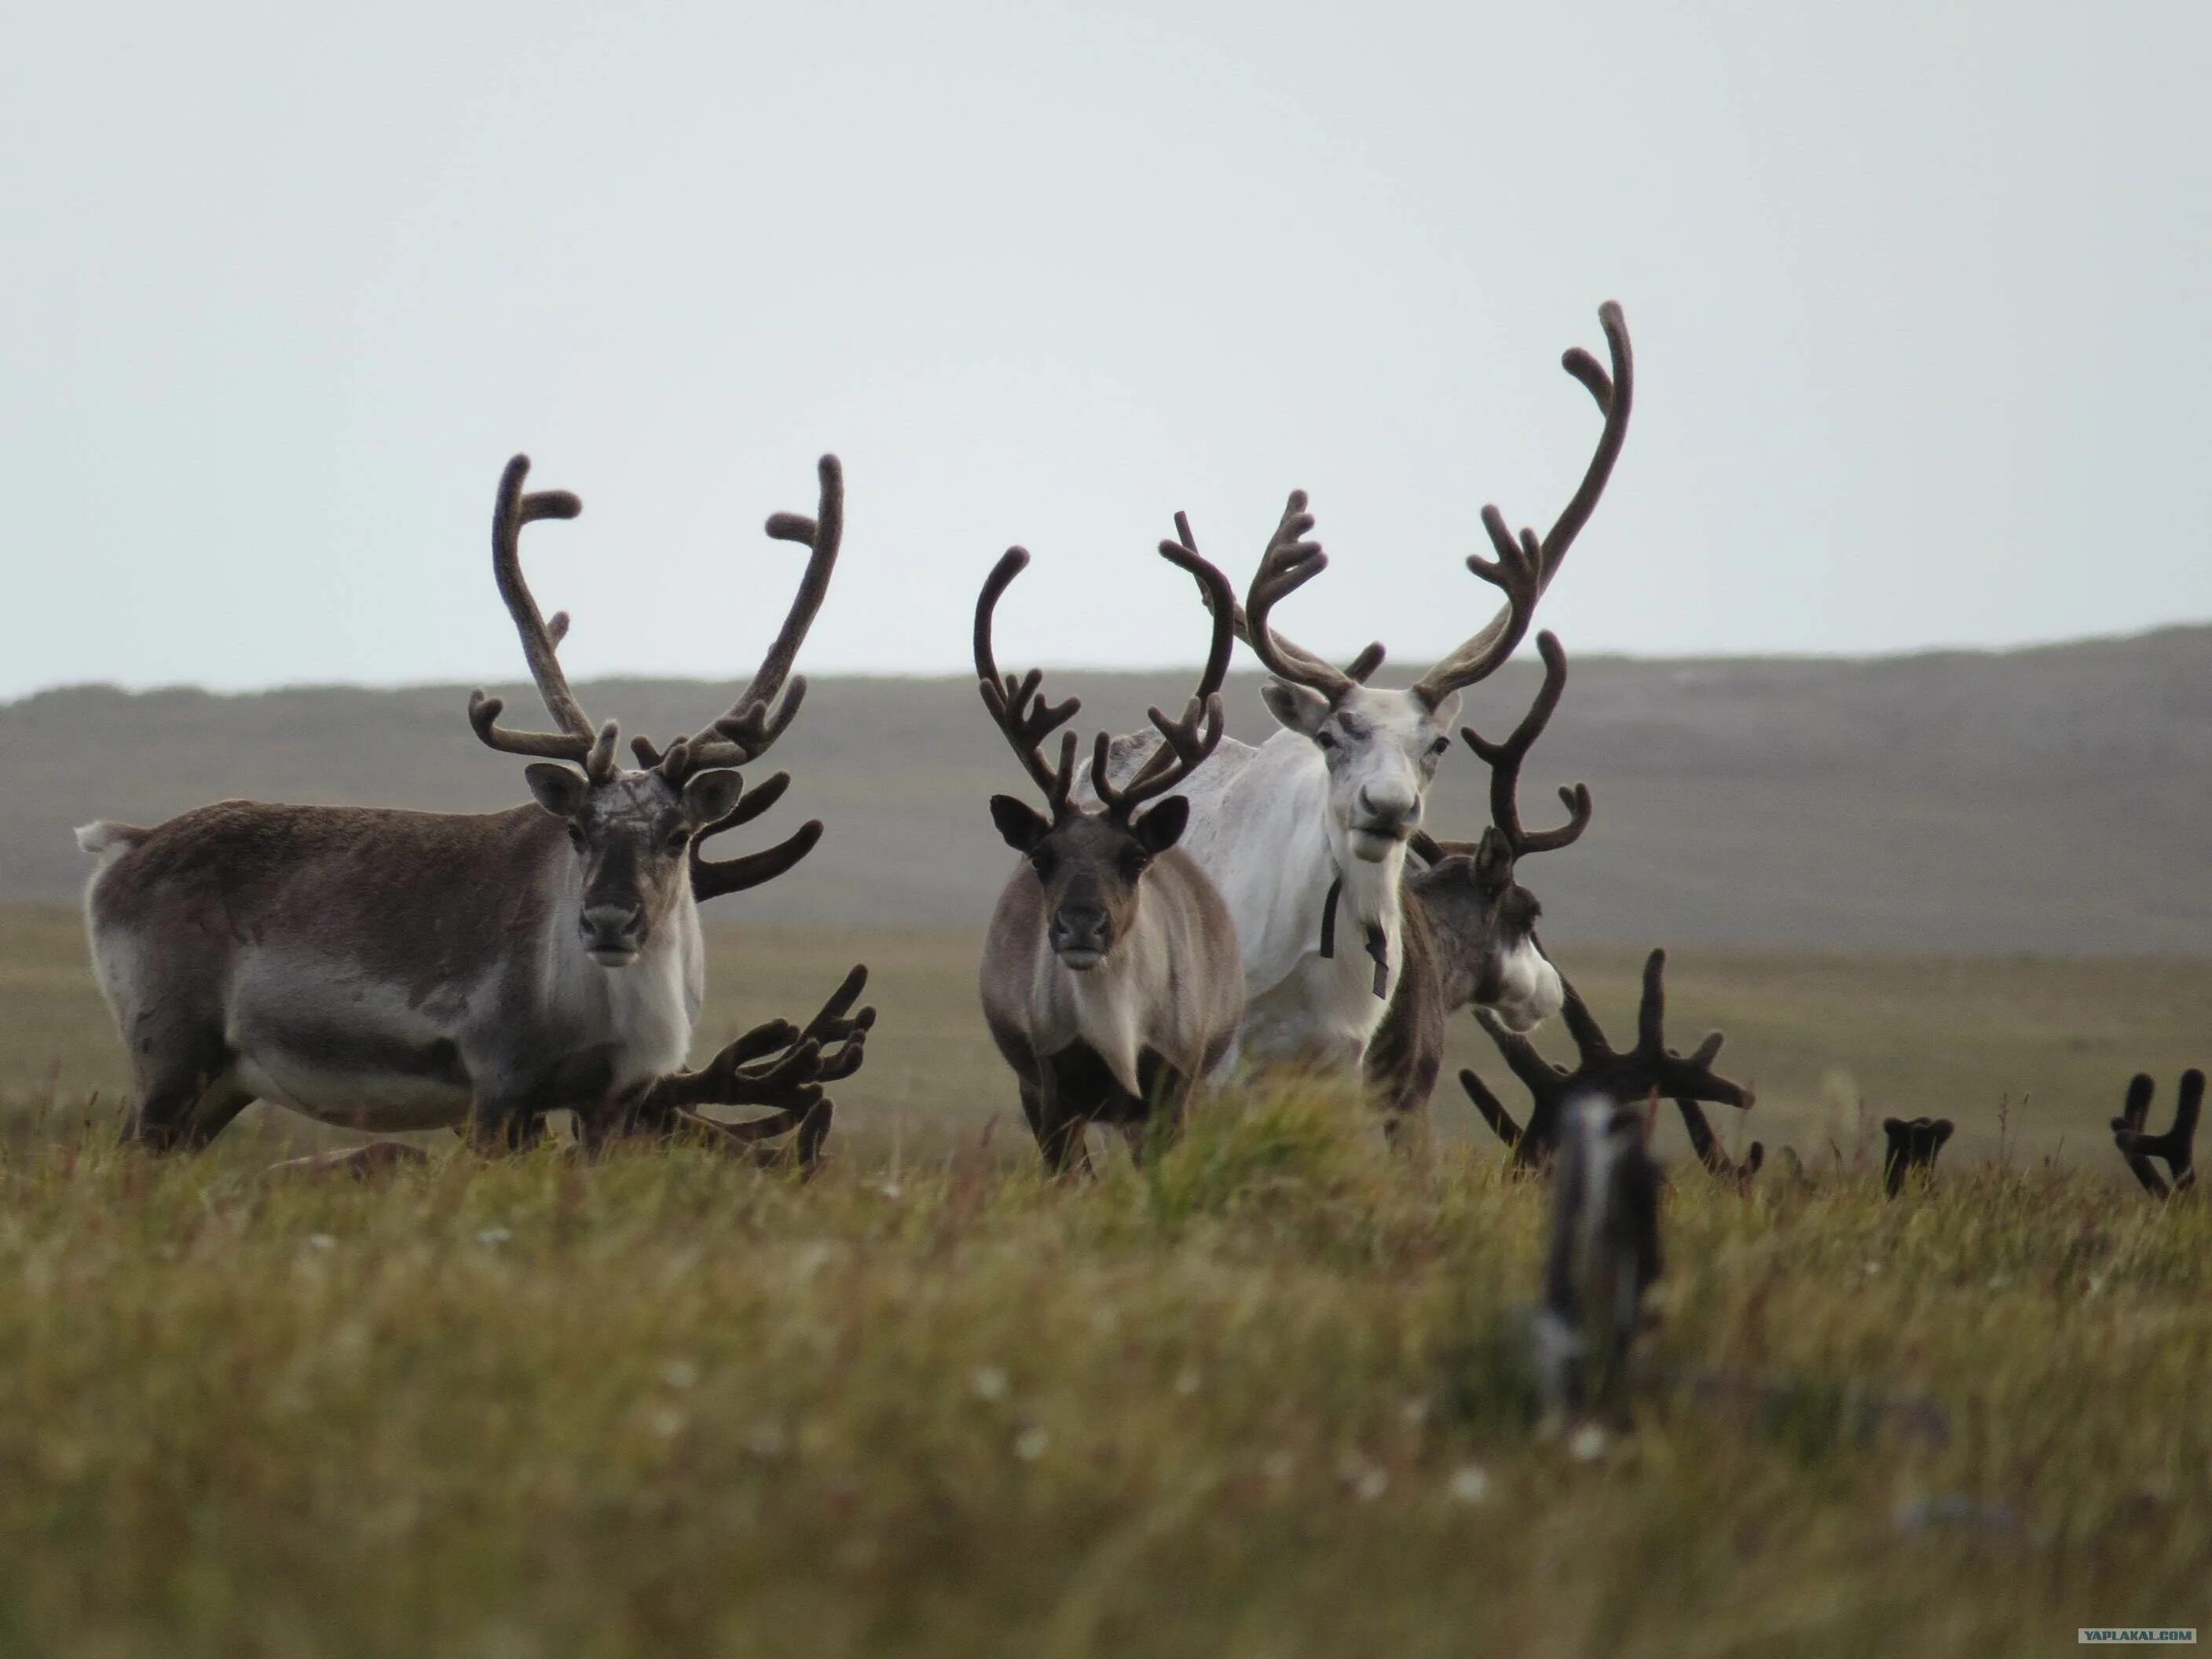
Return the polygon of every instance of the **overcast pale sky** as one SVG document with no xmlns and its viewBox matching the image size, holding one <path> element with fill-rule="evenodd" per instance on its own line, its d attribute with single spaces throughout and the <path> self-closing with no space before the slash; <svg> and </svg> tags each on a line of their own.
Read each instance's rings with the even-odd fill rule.
<svg viewBox="0 0 2212 1659">
<path fill-rule="evenodd" d="M 0 696 L 83 679 L 219 685 L 514 678 L 522 664 L 487 568 L 492 489 L 509 453 L 586 500 L 582 520 L 533 530 L 526 556 L 541 601 L 574 611 L 570 671 L 735 675 L 750 668 L 788 596 L 799 555 L 758 532 L 770 509 L 811 507 L 813 455 L 839 450 L 851 491 L 844 562 L 801 665 L 814 669 L 962 669 L 975 587 L 1010 541 L 1038 556 L 1004 609 L 1001 648 L 1026 660 L 1098 664 L 1194 660 L 1203 629 L 1187 584 L 1149 554 L 1177 507 L 1241 583 L 1291 485 L 1311 489 L 1333 568 L 1280 614 L 1304 643 L 1340 653 L 1380 636 L 1401 663 L 1440 653 L 1488 615 L 1492 594 L 1463 572 L 1484 501 L 1545 526 L 1585 464 L 1597 417 L 1557 359 L 1571 343 L 1603 352 L 1595 307 L 1619 298 L 1637 343 L 1639 395 L 1623 462 L 1544 613 L 1577 652 L 1849 652 L 2049 639 L 2211 617 L 2212 5 L 2043 3 L 1262 5 L 417 3 L 344 7 L 215 4 L 21 6 L 0 27 L 0 535 L 6 568 Z"/>
</svg>

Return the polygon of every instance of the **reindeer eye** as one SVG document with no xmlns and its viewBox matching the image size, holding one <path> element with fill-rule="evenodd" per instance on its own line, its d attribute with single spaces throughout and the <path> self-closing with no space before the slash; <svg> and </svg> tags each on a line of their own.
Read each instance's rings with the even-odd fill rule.
<svg viewBox="0 0 2212 1659">
<path fill-rule="evenodd" d="M 1031 854 L 1030 861 L 1039 878 L 1048 882 L 1056 869 L 1057 859 L 1049 849 L 1041 848 Z"/>
<path fill-rule="evenodd" d="M 1430 753 L 1433 756 L 1441 757 L 1450 748 L 1450 741 L 1449 738 L 1440 737 L 1431 745 Z"/>
<path fill-rule="evenodd" d="M 1324 728 L 1315 734 L 1314 742 L 1325 752 L 1335 750 L 1338 746 L 1338 740 L 1334 733 Z"/>
<path fill-rule="evenodd" d="M 671 856 L 681 855 L 689 845 L 690 836 L 688 832 L 679 830 L 672 834 L 665 842 L 665 851 Z"/>
<path fill-rule="evenodd" d="M 1140 848 L 1130 847 L 1123 849 L 1119 859 L 1119 867 L 1125 879 L 1135 881 L 1149 866 L 1150 858 Z"/>
<path fill-rule="evenodd" d="M 567 836 L 572 845 L 579 850 L 583 850 L 586 846 L 586 836 L 581 827 L 572 820 L 567 826 Z"/>
</svg>

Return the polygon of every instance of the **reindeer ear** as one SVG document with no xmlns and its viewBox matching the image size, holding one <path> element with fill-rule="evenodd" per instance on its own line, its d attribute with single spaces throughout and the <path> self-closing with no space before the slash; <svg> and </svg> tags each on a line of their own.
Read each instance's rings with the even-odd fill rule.
<svg viewBox="0 0 2212 1659">
<path fill-rule="evenodd" d="M 1132 825 L 1132 833 L 1148 854 L 1155 856 L 1174 846 L 1186 830 L 1190 810 L 1188 798 L 1171 795 L 1155 805 Z"/>
<path fill-rule="evenodd" d="M 1310 737 L 1317 733 L 1333 709 L 1328 698 L 1309 688 L 1272 678 L 1262 686 L 1262 699 L 1269 711 L 1284 727 Z"/>
<path fill-rule="evenodd" d="M 563 818 L 572 817 L 581 808 L 588 794 L 587 780 L 566 766 L 550 763 L 536 763 L 526 767 L 526 779 L 536 802 L 547 812 Z"/>
<path fill-rule="evenodd" d="M 1475 854 L 1475 871 L 1478 884 L 1488 892 L 1500 890 L 1511 881 L 1515 866 L 1515 856 L 1505 837 L 1494 825 L 1485 829 Z"/>
<path fill-rule="evenodd" d="M 1026 803 L 1011 796 L 1001 794 L 991 797 L 989 806 L 994 822 L 1007 845 L 1027 856 L 1050 831 L 1052 825 Z"/>
<path fill-rule="evenodd" d="M 682 793 L 683 811 L 695 827 L 714 823 L 736 808 L 744 791 L 741 775 L 733 770 L 720 769 L 693 775 L 685 783 Z"/>
</svg>

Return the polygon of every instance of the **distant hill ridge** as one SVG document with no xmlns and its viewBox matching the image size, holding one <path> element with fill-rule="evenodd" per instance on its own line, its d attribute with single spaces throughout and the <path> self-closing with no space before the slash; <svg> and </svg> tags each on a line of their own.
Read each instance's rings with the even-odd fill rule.
<svg viewBox="0 0 2212 1659">
<path fill-rule="evenodd" d="M 2212 625 L 2000 653 L 1942 652 L 1862 659 L 1575 659 L 1567 697 L 1524 780 L 1525 809 L 1541 820 L 1559 782 L 1588 781 L 1596 799 L 1594 827 L 1577 848 L 1529 862 L 1551 939 L 2113 954 L 2212 955 Z M 466 725 L 465 687 L 298 688 L 239 695 L 69 687 L 0 707 L 0 898 L 70 897 L 87 872 L 69 830 L 95 816 L 150 823 L 223 796 L 473 811 L 523 799 L 517 762 L 483 750 Z M 983 809 L 987 795 L 1024 784 L 965 678 L 814 678 L 805 712 L 761 770 L 794 773 L 786 802 L 740 836 L 763 845 L 811 816 L 829 825 L 823 844 L 793 875 L 709 914 L 837 925 L 981 925 L 1010 861 Z M 698 725 L 728 702 L 729 684 L 617 679 L 591 685 L 586 705 L 659 738 Z M 1052 675 L 1054 695 L 1081 694 L 1085 719 L 1133 730 L 1146 703 L 1179 701 L 1188 673 L 1064 672 Z M 1448 760 L 1431 824 L 1443 835 L 1474 835 L 1481 823 L 1482 769 L 1462 750 Z M 1486 732 L 1509 726 L 1534 689 L 1536 665 L 1522 661 L 1469 697 L 1468 718 Z M 1253 674 L 1237 674 L 1227 690 L 1233 732 L 1255 741 L 1272 732 Z M 516 708 L 537 709 L 532 690 L 502 687 Z"/>
</svg>

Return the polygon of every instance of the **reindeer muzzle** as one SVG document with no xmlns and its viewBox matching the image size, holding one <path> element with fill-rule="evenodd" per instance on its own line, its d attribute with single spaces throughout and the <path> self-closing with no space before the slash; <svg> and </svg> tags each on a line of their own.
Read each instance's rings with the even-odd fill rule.
<svg viewBox="0 0 2212 1659">
<path fill-rule="evenodd" d="M 586 952 L 603 968 L 627 967 L 636 958 L 643 942 L 645 930 L 641 914 L 632 907 L 594 906 L 585 908 L 579 920 L 580 934 Z"/>
<path fill-rule="evenodd" d="M 1097 966 L 1104 957 L 1112 945 L 1112 922 L 1104 909 L 1063 908 L 1054 913 L 1048 930 L 1050 946 L 1065 966 L 1081 973 Z"/>
</svg>

